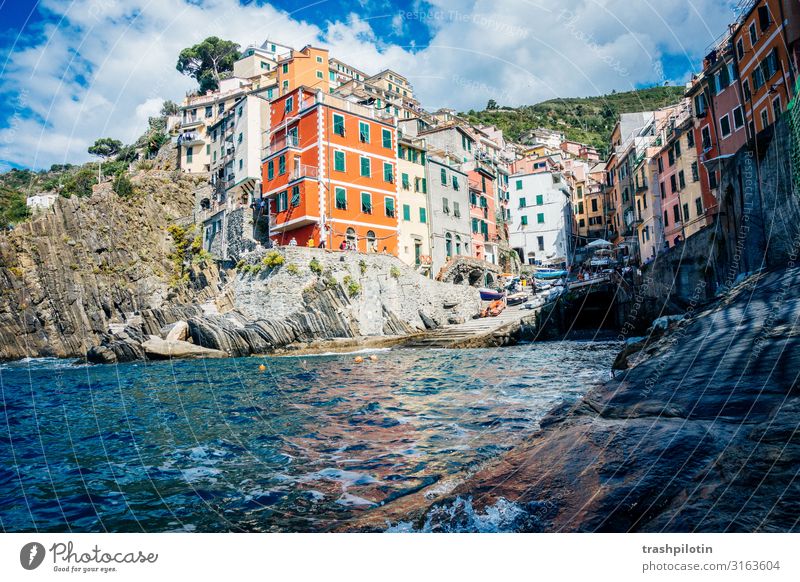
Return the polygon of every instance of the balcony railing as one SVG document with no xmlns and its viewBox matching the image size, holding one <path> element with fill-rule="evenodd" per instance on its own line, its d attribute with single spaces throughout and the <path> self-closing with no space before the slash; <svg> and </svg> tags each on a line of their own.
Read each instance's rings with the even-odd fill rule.
<svg viewBox="0 0 800 582">
<path fill-rule="evenodd" d="M 290 174 L 290 181 L 297 180 L 304 178 L 318 178 L 319 174 L 318 167 L 304 164 L 300 164 L 294 166 Z"/>
<path fill-rule="evenodd" d="M 263 157 L 267 157 L 284 149 L 289 148 L 299 148 L 299 138 L 295 135 L 287 134 L 285 135 L 278 136 L 264 149 L 264 153 Z"/>
</svg>

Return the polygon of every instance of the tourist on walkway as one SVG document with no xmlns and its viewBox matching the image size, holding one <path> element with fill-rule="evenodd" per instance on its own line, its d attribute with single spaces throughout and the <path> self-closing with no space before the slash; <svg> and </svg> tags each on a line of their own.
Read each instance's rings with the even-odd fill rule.
<svg viewBox="0 0 800 582">
<path fill-rule="evenodd" d="M 289 243 L 289 246 L 295 247 L 297 246 L 297 242 L 295 238 L 293 236 Z"/>
</svg>

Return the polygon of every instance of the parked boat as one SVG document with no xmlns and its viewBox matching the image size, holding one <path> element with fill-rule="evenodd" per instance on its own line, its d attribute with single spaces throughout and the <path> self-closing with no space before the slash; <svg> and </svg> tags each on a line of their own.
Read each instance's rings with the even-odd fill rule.
<svg viewBox="0 0 800 582">
<path fill-rule="evenodd" d="M 568 271 L 564 270 L 560 270 L 545 268 L 540 268 L 535 271 L 535 278 L 549 280 L 562 278 L 568 276 Z"/>
<path fill-rule="evenodd" d="M 503 298 L 505 295 L 504 293 L 490 289 L 484 288 L 479 290 L 481 300 L 486 301 L 495 301 Z"/>
<path fill-rule="evenodd" d="M 506 302 L 508 306 L 512 306 L 522 304 L 528 300 L 528 294 L 520 292 L 521 293 L 516 293 L 508 295 Z"/>
</svg>

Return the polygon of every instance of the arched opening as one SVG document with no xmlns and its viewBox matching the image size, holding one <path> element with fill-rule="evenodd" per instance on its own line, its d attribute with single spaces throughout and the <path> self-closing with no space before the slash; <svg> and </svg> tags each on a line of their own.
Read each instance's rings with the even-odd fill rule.
<svg viewBox="0 0 800 582">
<path fill-rule="evenodd" d="M 347 248 L 355 250 L 357 249 L 357 237 L 355 231 L 352 227 L 349 227 L 346 232 L 346 238 Z"/>
<path fill-rule="evenodd" d="M 494 284 L 495 280 L 494 276 L 491 273 L 487 272 L 485 278 L 485 284 L 488 288 Z"/>
<path fill-rule="evenodd" d="M 469 277 L 468 282 L 470 286 L 475 286 L 480 283 L 483 279 L 483 272 L 480 270 L 474 270 L 469 273 Z"/>
<path fill-rule="evenodd" d="M 374 231 L 370 230 L 366 234 L 367 242 L 367 252 L 377 252 L 377 240 Z"/>
<path fill-rule="evenodd" d="M 450 233 L 446 233 L 445 237 L 445 241 L 446 257 L 451 259 L 452 255 L 452 236 Z"/>
<path fill-rule="evenodd" d="M 528 260 L 528 264 L 530 265 L 534 265 L 535 263 L 535 252 L 531 252 L 533 251 L 527 253 Z"/>
<path fill-rule="evenodd" d="M 455 276 L 453 280 L 453 284 L 458 285 L 463 283 L 464 279 L 463 275 L 459 273 Z"/>
<path fill-rule="evenodd" d="M 462 248 L 461 237 L 457 234 L 455 238 L 456 248 L 456 255 L 459 256 L 463 253 L 462 252 L 461 246 Z"/>
</svg>

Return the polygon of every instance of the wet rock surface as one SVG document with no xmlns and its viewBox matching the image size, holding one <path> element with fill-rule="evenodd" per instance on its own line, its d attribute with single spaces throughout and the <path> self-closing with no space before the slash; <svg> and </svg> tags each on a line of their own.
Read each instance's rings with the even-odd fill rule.
<svg viewBox="0 0 800 582">
<path fill-rule="evenodd" d="M 715 306 L 675 325 L 663 338 L 648 342 L 635 366 L 593 390 L 575 404 L 556 407 L 541 423 L 541 433 L 462 483 L 433 505 L 423 497 L 407 499 L 372 515 L 355 529 L 381 529 L 410 515 L 420 529 L 432 514 L 440 516 L 468 499 L 478 513 L 509 501 L 521 508 L 537 507 L 536 519 L 520 520 L 514 530 L 537 531 L 637 531 L 706 532 L 798 531 L 796 501 L 800 496 L 800 482 L 795 478 L 800 457 L 798 374 L 800 370 L 800 298 L 796 291 L 800 282 L 800 270 L 793 269 L 752 278 Z"/>
</svg>

